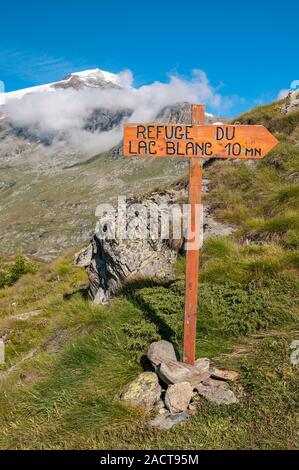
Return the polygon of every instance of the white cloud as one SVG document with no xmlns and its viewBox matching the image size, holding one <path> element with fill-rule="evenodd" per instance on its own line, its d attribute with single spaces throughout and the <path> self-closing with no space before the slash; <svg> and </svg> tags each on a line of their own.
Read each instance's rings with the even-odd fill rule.
<svg viewBox="0 0 299 470">
<path fill-rule="evenodd" d="M 25 95 L 22 100 L 9 100 L 6 109 L 8 115 L 15 126 L 27 128 L 36 135 L 62 136 L 77 149 L 93 154 L 106 150 L 117 144 L 121 140 L 122 132 L 121 127 L 100 134 L 84 130 L 84 126 L 93 111 L 98 108 L 104 108 L 115 111 L 121 108 L 133 110 L 130 118 L 130 122 L 150 122 L 165 106 L 174 104 L 181 101 L 187 101 L 193 103 L 201 102 L 206 104 L 210 109 L 218 114 L 225 113 L 240 98 L 223 96 L 211 86 L 206 74 L 200 70 L 194 70 L 190 80 L 177 76 L 170 76 L 168 83 L 156 82 L 136 88 L 132 88 L 133 78 L 131 71 L 120 72 L 119 77 L 124 88 L 120 89 L 114 88 L 105 89 L 87 88 L 78 90 L 70 89 L 58 89 L 54 92 L 33 93 Z"/>
</svg>

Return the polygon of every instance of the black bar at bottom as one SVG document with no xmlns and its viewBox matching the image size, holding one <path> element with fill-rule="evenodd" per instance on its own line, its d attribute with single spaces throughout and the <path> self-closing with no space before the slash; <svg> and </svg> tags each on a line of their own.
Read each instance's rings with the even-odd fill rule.
<svg viewBox="0 0 299 470">
<path fill-rule="evenodd" d="M 0 461 L 1 469 L 5 469 L 4 464 L 14 461 L 39 465 L 44 462 L 49 465 L 59 462 L 66 462 L 79 464 L 82 463 L 96 464 L 90 468 L 98 468 L 102 465 L 116 465 L 128 468 L 134 468 L 141 465 L 189 465 L 194 466 L 208 464 L 213 464 L 222 465 L 229 464 L 231 469 L 235 466 L 240 469 L 240 464 L 250 467 L 256 463 L 261 464 L 268 464 L 272 462 L 284 464 L 295 464 L 299 462 L 298 458 L 299 454 L 295 451 L 229 451 L 209 451 L 201 450 L 199 451 L 177 450 L 142 451 L 138 450 L 134 451 L 122 450 L 115 451 L 111 450 L 79 451 L 74 450 L 66 451 L 44 450 L 46 451 L 9 451 L 0 451 Z"/>
</svg>

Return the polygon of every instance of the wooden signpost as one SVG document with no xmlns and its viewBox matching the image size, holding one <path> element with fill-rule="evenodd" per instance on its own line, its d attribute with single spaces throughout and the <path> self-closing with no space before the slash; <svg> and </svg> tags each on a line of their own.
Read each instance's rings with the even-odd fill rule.
<svg viewBox="0 0 299 470">
<path fill-rule="evenodd" d="M 196 226 L 196 206 L 201 203 L 202 181 L 202 158 L 227 158 L 231 159 L 250 158 L 262 158 L 279 142 L 264 126 L 256 125 L 205 125 L 205 105 L 192 105 L 192 125 L 178 124 L 125 124 L 124 129 L 124 156 L 159 157 L 173 157 L 190 158 L 189 183 L 189 193 L 190 215 L 187 241 L 190 240 Z M 188 249 L 186 255 L 186 279 L 184 329 L 184 363 L 194 364 L 195 356 L 198 281 L 199 263 L 199 249 Z"/>
</svg>

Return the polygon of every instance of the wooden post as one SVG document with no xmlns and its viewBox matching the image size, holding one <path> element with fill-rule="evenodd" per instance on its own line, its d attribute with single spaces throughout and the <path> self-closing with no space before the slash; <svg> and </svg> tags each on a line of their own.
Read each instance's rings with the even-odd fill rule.
<svg viewBox="0 0 299 470">
<path fill-rule="evenodd" d="M 193 365 L 195 360 L 196 333 L 197 311 L 198 283 L 199 263 L 199 249 L 186 250 L 186 277 L 185 302 L 184 325 L 184 353 L 183 351 L 184 362 Z M 189 219 L 188 230 L 188 240 L 192 241 L 191 237 L 195 230 L 196 218 L 196 204 L 201 204 L 202 180 L 202 160 L 198 158 L 191 158 L 189 170 L 189 201 L 191 214 Z M 192 125 L 204 124 L 205 120 L 205 105 L 192 105 Z"/>
</svg>

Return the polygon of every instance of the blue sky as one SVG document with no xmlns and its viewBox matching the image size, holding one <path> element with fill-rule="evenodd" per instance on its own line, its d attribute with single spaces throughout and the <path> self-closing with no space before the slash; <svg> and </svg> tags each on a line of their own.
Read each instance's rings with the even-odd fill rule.
<svg viewBox="0 0 299 470">
<path fill-rule="evenodd" d="M 61 79 L 70 72 L 97 67 L 114 72 L 129 68 L 133 71 L 135 87 L 158 80 L 166 81 L 170 72 L 190 78 L 192 69 L 201 69 L 206 73 L 210 82 L 222 95 L 232 97 L 232 106 L 226 113 L 232 116 L 257 104 L 268 102 L 276 98 L 280 90 L 289 88 L 292 80 L 299 79 L 299 42 L 298 38 L 299 0 L 279 1 L 250 0 L 245 2 L 235 1 L 162 1 L 74 0 L 12 1 L 1 4 L 0 53 L 0 80 L 4 81 L 7 91 Z"/>
</svg>

